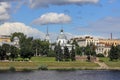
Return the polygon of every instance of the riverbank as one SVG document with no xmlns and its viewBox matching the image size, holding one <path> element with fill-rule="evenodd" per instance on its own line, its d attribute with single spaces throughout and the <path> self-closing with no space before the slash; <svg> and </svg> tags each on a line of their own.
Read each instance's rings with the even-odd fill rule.
<svg viewBox="0 0 120 80">
<path fill-rule="evenodd" d="M 49 70 L 47 71 L 51 70 L 55 71 L 53 70 L 60 71 L 69 71 L 82 70 L 116 70 L 120 71 L 120 68 L 119 67 L 113 68 L 106 68 L 108 69 L 103 68 L 99 68 L 99 67 L 94 68 L 90 67 L 92 68 L 88 67 L 74 67 L 76 68 L 68 67 L 60 68 L 56 67 L 58 68 L 55 67 L 42 69 L 34 68 L 13 68 L 15 67 L 11 68 L 12 67 L 8 68 L 2 68 L 1 67 L 0 72 L 26 72 L 37 71 L 42 70 L 46 71 Z"/>
<path fill-rule="evenodd" d="M 0 61 L 0 70 L 3 71 L 8 71 L 13 69 L 14 72 L 14 70 L 17 71 L 25 71 L 40 70 L 120 70 L 120 63 L 119 63 L 120 61 L 116 62 L 111 62 L 107 59 L 109 58 L 100 58 L 100 60 L 98 60 L 95 62 L 89 62 L 85 60 L 80 60 L 65 62 L 59 62 L 55 61 L 55 58 L 53 57 L 34 57 L 30 60 L 32 61 Z M 114 65 L 114 66 L 112 65 L 113 63 Z"/>
</svg>

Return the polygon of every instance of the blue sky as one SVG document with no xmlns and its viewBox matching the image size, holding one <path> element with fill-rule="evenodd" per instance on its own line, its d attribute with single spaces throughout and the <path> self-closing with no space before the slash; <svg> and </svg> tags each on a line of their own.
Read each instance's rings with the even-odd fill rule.
<svg viewBox="0 0 120 80">
<path fill-rule="evenodd" d="M 61 0 L 62 1 L 54 0 L 15 0 L 0 0 L 0 3 L 4 2 L 3 1 L 8 3 L 10 5 L 9 8 L 10 8 L 8 13 L 9 17 L 9 18 L 2 20 L 4 19 L 0 19 L 0 21 L 4 23 L 7 22 L 19 22 L 24 24 L 33 28 L 35 28 L 42 32 L 46 33 L 46 26 L 50 27 L 49 28 L 49 32 L 52 33 L 59 33 L 59 32 L 62 26 L 64 30 L 64 31 L 76 35 L 91 35 L 98 36 L 109 37 L 110 33 L 113 33 L 114 37 L 120 38 L 120 0 L 86 0 L 86 2 L 83 0 L 65 0 L 67 1 Z M 66 22 L 63 24 L 59 22 L 55 24 L 51 23 L 47 24 L 47 23 L 44 25 L 38 24 L 39 20 L 37 19 L 40 19 L 42 15 L 45 15 L 50 13 L 63 14 L 65 14 L 62 16 L 68 16 L 70 17 L 70 21 Z M 35 19 L 36 20 L 38 20 L 37 23 L 36 22 L 34 23 Z M 6 12 L 7 14 L 7 11 Z"/>
</svg>

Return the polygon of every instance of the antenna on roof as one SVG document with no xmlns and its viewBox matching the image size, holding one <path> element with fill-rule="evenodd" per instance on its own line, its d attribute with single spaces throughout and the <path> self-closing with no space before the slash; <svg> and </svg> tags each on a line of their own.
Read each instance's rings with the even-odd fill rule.
<svg viewBox="0 0 120 80">
<path fill-rule="evenodd" d="M 47 31 L 46 29 L 47 32 L 47 36 L 48 34 L 48 24 L 47 27 Z"/>
<path fill-rule="evenodd" d="M 112 32 L 111 34 L 111 41 L 112 39 Z"/>
</svg>

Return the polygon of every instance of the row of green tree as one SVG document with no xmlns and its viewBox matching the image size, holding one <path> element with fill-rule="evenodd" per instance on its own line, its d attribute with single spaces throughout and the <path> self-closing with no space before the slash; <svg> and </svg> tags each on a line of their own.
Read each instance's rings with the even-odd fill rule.
<svg viewBox="0 0 120 80">
<path fill-rule="evenodd" d="M 91 43 L 85 47 L 80 47 L 76 41 L 74 39 L 72 45 L 75 45 L 75 53 L 78 55 L 82 56 L 83 55 L 87 55 L 87 56 L 91 55 L 92 56 L 96 56 L 96 51 L 95 53 L 96 46 L 95 45 Z"/>
<path fill-rule="evenodd" d="M 90 60 L 90 56 L 96 56 L 96 51 L 95 53 L 96 46 L 95 45 L 91 43 L 92 44 L 85 46 L 87 47 L 80 47 L 75 40 L 74 40 L 72 44 L 73 46 L 71 51 L 70 52 L 66 46 L 65 47 L 61 47 L 60 44 L 56 45 L 55 47 L 56 61 L 70 61 L 71 58 L 71 61 L 77 60 L 75 58 L 76 55 L 81 55 L 79 56 L 86 55 L 88 60 Z M 62 49 L 61 50 L 61 48 L 62 48 Z"/>
<path fill-rule="evenodd" d="M 11 37 L 11 41 L 15 40 L 14 39 L 14 37 L 18 37 L 19 39 L 19 48 L 16 47 L 12 45 L 7 44 L 3 44 L 0 48 L 0 60 L 12 59 L 13 60 L 18 57 L 20 57 L 24 59 L 26 58 L 30 59 L 31 57 L 35 55 L 35 56 L 40 55 L 47 55 L 45 56 L 50 55 L 48 53 L 52 50 L 49 50 L 49 42 L 40 40 L 41 39 L 33 39 L 33 37 L 28 37 L 22 33 L 13 33 Z"/>
<path fill-rule="evenodd" d="M 58 45 L 56 45 L 54 50 L 56 55 L 55 58 L 56 56 L 56 61 L 71 61 L 69 60 L 73 61 L 77 60 L 75 58 L 75 51 L 74 46 L 72 46 L 72 50 L 70 52 L 67 46 L 65 46 L 62 48 L 59 43 Z"/>
</svg>

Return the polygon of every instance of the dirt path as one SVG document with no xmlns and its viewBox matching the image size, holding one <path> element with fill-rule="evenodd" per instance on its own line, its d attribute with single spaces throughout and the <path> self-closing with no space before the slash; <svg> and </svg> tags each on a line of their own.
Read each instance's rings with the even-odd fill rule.
<svg viewBox="0 0 120 80">
<path fill-rule="evenodd" d="M 108 69 L 109 68 L 104 62 L 100 62 L 98 57 L 97 60 L 93 63 L 97 63 L 100 67 L 100 69 Z"/>
</svg>

